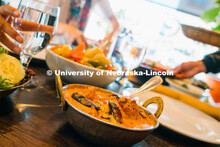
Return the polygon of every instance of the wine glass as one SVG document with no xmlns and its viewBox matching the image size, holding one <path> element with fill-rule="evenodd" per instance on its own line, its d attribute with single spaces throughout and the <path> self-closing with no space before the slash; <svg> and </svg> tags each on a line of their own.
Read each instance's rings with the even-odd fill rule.
<svg viewBox="0 0 220 147">
<path fill-rule="evenodd" d="M 180 22 L 171 14 L 167 12 L 164 17 L 164 19 L 161 30 L 160 31 L 160 35 L 163 36 L 168 37 L 168 36 L 172 37 L 170 36 L 175 36 L 178 32 L 180 29 Z"/>
<path fill-rule="evenodd" d="M 22 13 L 21 14 L 20 18 L 13 18 L 12 26 L 22 35 L 24 39 L 23 43 L 19 44 L 16 42 L 22 49 L 21 53 L 20 54 L 20 60 L 23 65 L 25 69 L 28 69 L 28 66 L 32 58 L 32 56 L 38 53 L 42 50 L 49 44 L 52 39 L 58 24 L 59 15 L 60 9 L 59 7 L 52 6 L 37 0 L 21 0 L 18 6 L 18 10 Z M 36 87 L 39 81 L 32 79 L 31 83 L 27 86 L 30 87 Z"/>
<path fill-rule="evenodd" d="M 129 73 L 131 69 L 132 70 L 138 67 L 141 63 L 146 53 L 146 46 L 141 45 L 140 43 L 132 39 L 133 40 L 127 40 L 124 44 L 124 45 L 119 48 L 119 51 L 122 57 L 123 63 L 123 65 L 125 69 L 125 73 Z M 128 74 L 125 74 L 124 82 L 123 85 L 123 89 L 125 88 L 129 88 L 133 87 L 133 85 L 128 79 Z"/>
</svg>

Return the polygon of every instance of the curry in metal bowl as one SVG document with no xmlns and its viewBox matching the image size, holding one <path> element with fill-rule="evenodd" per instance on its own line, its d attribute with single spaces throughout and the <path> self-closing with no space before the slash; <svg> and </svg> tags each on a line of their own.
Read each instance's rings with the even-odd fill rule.
<svg viewBox="0 0 220 147">
<path fill-rule="evenodd" d="M 96 144 L 103 145 L 114 146 L 112 145 L 121 146 L 125 146 L 132 145 L 142 140 L 148 136 L 151 132 L 159 126 L 158 118 L 162 112 L 163 108 L 163 100 L 159 97 L 155 97 L 148 99 L 144 102 L 143 106 L 137 105 L 135 101 L 131 100 L 116 93 L 97 87 L 88 85 L 78 84 L 71 84 L 62 86 L 62 82 L 60 76 L 56 75 L 56 87 L 58 99 L 61 105 L 62 110 L 65 112 L 66 117 L 72 128 L 89 141 Z M 145 109 L 150 103 L 156 103 L 158 107 L 155 113 L 153 114 Z"/>
<path fill-rule="evenodd" d="M 120 96 L 116 94 L 109 93 L 90 86 L 85 87 L 85 86 L 82 87 L 73 85 L 69 85 L 64 91 L 64 95 L 67 100 L 75 107 L 84 112 L 96 118 L 112 124 L 117 125 L 123 127 L 140 129 L 151 128 L 156 126 L 155 120 L 154 116 L 150 114 L 150 116 L 145 110 L 145 109 L 138 105 L 135 100 L 132 100 L 122 96 Z"/>
</svg>

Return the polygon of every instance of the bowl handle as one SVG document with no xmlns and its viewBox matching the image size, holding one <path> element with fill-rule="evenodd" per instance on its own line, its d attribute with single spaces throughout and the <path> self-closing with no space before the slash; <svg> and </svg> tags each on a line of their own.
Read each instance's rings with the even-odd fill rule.
<svg viewBox="0 0 220 147">
<path fill-rule="evenodd" d="M 61 109 L 64 111 L 66 110 L 66 101 L 65 103 L 63 88 L 61 79 L 59 75 L 56 75 L 55 78 L 56 87 L 57 97 L 58 101 L 60 104 Z"/>
<path fill-rule="evenodd" d="M 157 105 L 157 109 L 154 115 L 155 115 L 156 119 L 157 117 L 158 119 L 161 114 L 163 110 L 163 101 L 161 97 L 155 97 L 151 98 L 145 101 L 143 105 L 144 108 L 147 108 L 148 105 L 152 103 L 156 103 Z"/>
</svg>

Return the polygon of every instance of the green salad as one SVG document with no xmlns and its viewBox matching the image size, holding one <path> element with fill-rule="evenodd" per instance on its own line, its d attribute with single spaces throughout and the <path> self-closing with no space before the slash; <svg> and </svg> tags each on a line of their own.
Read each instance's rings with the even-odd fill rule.
<svg viewBox="0 0 220 147">
<path fill-rule="evenodd" d="M 7 50 L 2 47 L 0 47 L 0 89 L 8 89 L 19 83 L 25 76 L 26 74 L 24 69 L 20 61 L 16 58 L 9 55 L 8 54 Z"/>
</svg>

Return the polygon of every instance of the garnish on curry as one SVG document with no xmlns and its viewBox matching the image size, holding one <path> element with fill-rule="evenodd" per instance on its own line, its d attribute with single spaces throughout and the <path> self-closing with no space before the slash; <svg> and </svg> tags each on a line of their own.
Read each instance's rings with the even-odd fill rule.
<svg viewBox="0 0 220 147">
<path fill-rule="evenodd" d="M 75 107 L 84 112 L 96 118 L 113 124 L 116 125 L 129 128 L 142 129 L 150 128 L 155 126 L 156 124 L 155 118 L 153 115 L 149 114 L 141 107 L 137 104 L 135 100 L 132 100 L 125 97 L 122 97 L 108 91 L 101 90 L 93 87 L 87 86 L 89 87 L 78 87 L 73 84 L 74 85 L 69 85 L 64 91 L 64 95 L 66 100 Z"/>
</svg>

